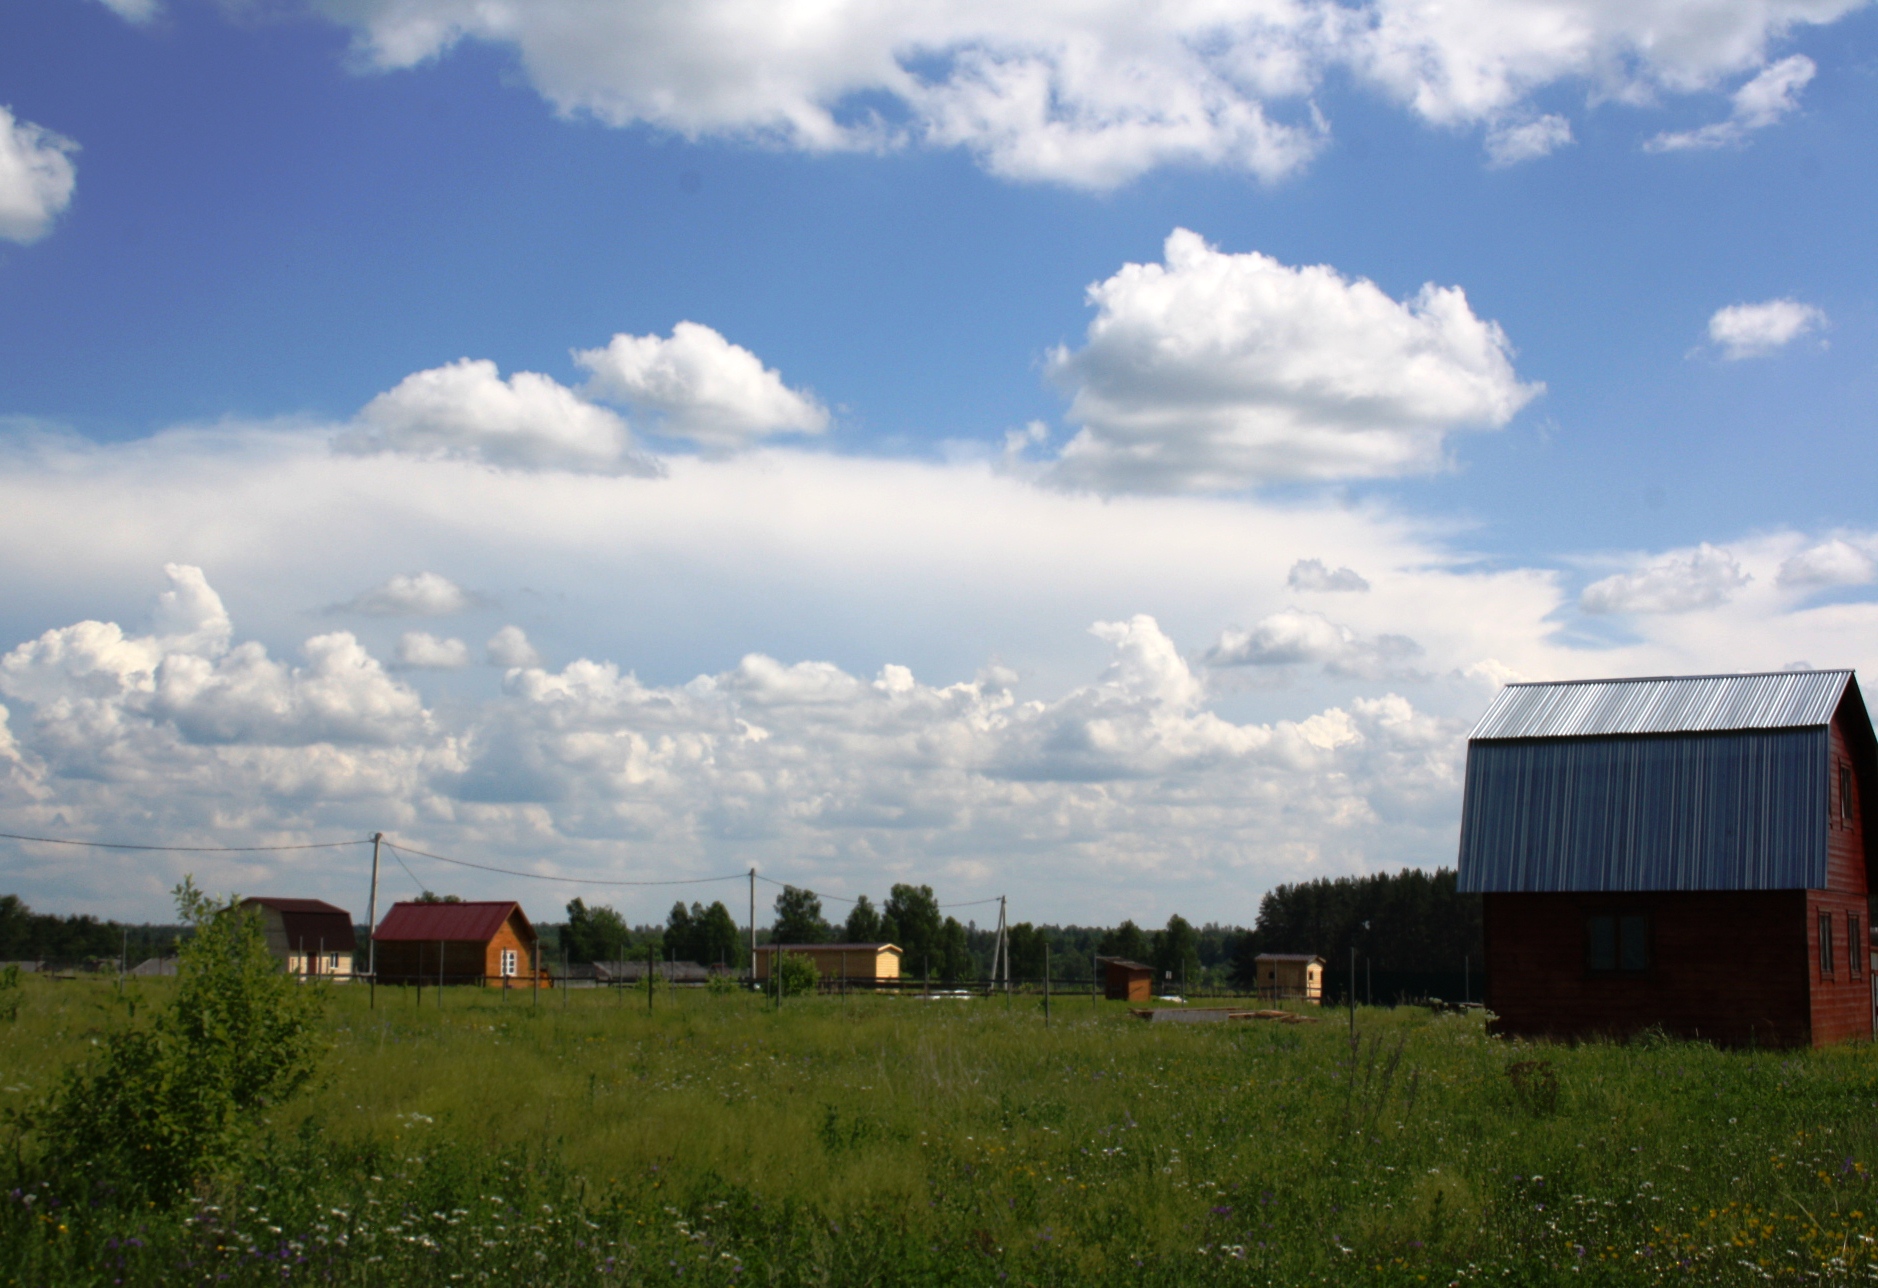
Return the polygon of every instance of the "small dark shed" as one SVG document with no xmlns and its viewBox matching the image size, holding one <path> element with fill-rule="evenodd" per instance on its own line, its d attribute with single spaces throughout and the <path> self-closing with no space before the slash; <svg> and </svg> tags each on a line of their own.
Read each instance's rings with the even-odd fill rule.
<svg viewBox="0 0 1878 1288">
<path fill-rule="evenodd" d="M 1112 1000 L 1147 1001 L 1152 999 L 1154 967 L 1118 957 L 1097 957 L 1097 963 L 1102 969 L 1106 998 Z"/>
<path fill-rule="evenodd" d="M 1483 894 L 1488 1004 L 1502 1033 L 1571 1037 L 1650 1029 L 1730 1044 L 1819 1045 L 1873 1034 L 1875 995 L 1867 955 L 1874 835 L 1864 828 L 1865 803 L 1878 787 L 1878 742 L 1853 672 L 1839 670 L 1511 685 L 1498 695 L 1469 740 L 1459 859 L 1460 889 Z"/>
</svg>

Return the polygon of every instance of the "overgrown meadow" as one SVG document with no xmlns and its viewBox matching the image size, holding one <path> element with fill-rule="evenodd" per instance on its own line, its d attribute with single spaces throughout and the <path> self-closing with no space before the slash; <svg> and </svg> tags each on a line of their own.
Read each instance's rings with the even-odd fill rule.
<svg viewBox="0 0 1878 1288">
<path fill-rule="evenodd" d="M 1878 1280 L 1878 1050 L 1724 1053 L 1687 1043 L 1537 1047 L 1485 1037 L 1479 1016 L 1359 1009 L 1354 1044 L 1344 1012 L 1326 1011 L 1313 1023 L 1146 1024 L 1117 1004 L 1058 996 L 1047 1028 L 1037 999 L 800 998 L 774 1006 L 744 993 L 638 992 L 514 993 L 379 989 L 374 1011 L 362 985 L 325 988 L 324 1051 L 309 1089 L 265 1113 L 236 1154 L 170 1205 L 128 1201 L 106 1178 L 68 1179 L 46 1171 L 32 1116 L 69 1065 L 96 1058 L 105 1035 L 158 1009 L 175 985 L 26 979 L 15 1021 L 0 1020 L 0 1101 L 8 1110 L 0 1279 L 17 1284 L 293 1283 L 866 1284 L 1735 1283 Z"/>
</svg>

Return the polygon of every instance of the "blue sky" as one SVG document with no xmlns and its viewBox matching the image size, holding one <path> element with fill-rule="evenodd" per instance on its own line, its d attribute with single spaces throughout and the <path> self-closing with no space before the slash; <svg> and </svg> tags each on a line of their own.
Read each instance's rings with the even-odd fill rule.
<svg viewBox="0 0 1878 1288">
<path fill-rule="evenodd" d="M 0 100 L 11 112 L 0 183 L 0 401 L 7 496 L 4 831 L 217 844 L 395 829 L 425 847 L 581 877 L 762 868 L 836 893 L 918 878 L 963 897 L 1011 890 L 1036 918 L 1249 917 L 1272 882 L 1451 858 L 1464 730 L 1504 679 L 1865 662 L 1878 557 L 1871 502 L 1878 16 L 1857 3 L 1503 4 L 1489 23 L 1412 4 L 1244 4 L 1210 28 L 1185 4 L 853 9 L 781 40 L 774 12 L 727 0 L 679 9 L 380 0 L 273 6 L 38 0 L 0 12 Z M 0 876 L 38 905 L 156 916 L 175 867 L 0 848 Z M 198 869 L 247 891 L 327 881 L 286 862 Z M 188 630 L 163 630 L 165 590 L 187 602 Z"/>
</svg>

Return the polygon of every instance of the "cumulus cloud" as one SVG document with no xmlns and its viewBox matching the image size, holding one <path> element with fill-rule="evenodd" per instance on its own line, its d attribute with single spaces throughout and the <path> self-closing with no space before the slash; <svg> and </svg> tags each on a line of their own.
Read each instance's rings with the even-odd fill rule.
<svg viewBox="0 0 1878 1288">
<path fill-rule="evenodd" d="M 507 668 L 536 667 L 540 665 L 541 658 L 521 628 L 513 625 L 505 625 L 488 640 L 485 647 L 485 657 L 491 664 Z"/>
<path fill-rule="evenodd" d="M 470 665 L 471 660 L 467 644 L 459 638 L 441 638 L 425 632 L 407 632 L 401 636 L 396 649 L 397 666 L 408 669 L 456 669 Z"/>
<path fill-rule="evenodd" d="M 1398 634 L 1365 635 L 1316 613 L 1288 609 L 1259 621 L 1251 630 L 1227 629 L 1204 657 L 1212 667 L 1323 665 L 1329 674 L 1369 678 L 1405 674 L 1424 650 L 1411 638 Z"/>
<path fill-rule="evenodd" d="M 79 149 L 77 143 L 31 122 L 18 119 L 8 106 L 0 106 L 0 238 L 23 244 L 33 243 L 45 235 L 73 198 L 75 171 L 70 156 Z"/>
<path fill-rule="evenodd" d="M 1729 551 L 1704 543 L 1692 550 L 1676 553 L 1648 563 L 1630 572 L 1615 574 L 1588 585 L 1578 600 L 1582 611 L 1592 614 L 1644 613 L 1679 614 L 1720 605 L 1752 580 Z"/>
<path fill-rule="evenodd" d="M 661 433 L 691 439 L 718 450 L 739 448 L 763 436 L 784 432 L 819 433 L 828 425 L 828 412 L 812 395 L 786 387 L 777 371 L 765 368 L 753 352 L 731 343 L 710 327 L 685 321 L 677 323 L 670 338 L 616 334 L 605 348 L 577 351 L 574 360 L 592 374 L 584 390 L 590 397 L 619 402 L 656 417 Z"/>
<path fill-rule="evenodd" d="M 1049 358 L 1049 375 L 1072 396 L 1068 417 L 1083 427 L 1064 449 L 1053 473 L 1056 482 L 1108 492 L 1226 491 L 1286 480 L 1376 477 L 1435 469 L 1450 432 L 1502 426 L 1543 387 L 1517 380 L 1509 343 L 1497 324 L 1475 317 L 1461 289 L 1429 286 L 1400 303 L 1366 280 L 1349 280 L 1328 266 L 1292 268 L 1260 253 L 1222 253 L 1188 230 L 1178 228 L 1166 239 L 1164 264 L 1130 264 L 1088 290 L 1097 312 L 1081 350 L 1056 349 Z"/>
<path fill-rule="evenodd" d="M 1819 308 L 1788 298 L 1732 305 L 1718 310 L 1708 322 L 1709 340 L 1721 348 L 1724 359 L 1738 360 L 1770 354 L 1800 337 L 1826 327 L 1826 315 Z"/>
<path fill-rule="evenodd" d="M 1750 132 L 1769 127 L 1799 108 L 1799 95 L 1817 72 L 1813 60 L 1802 55 L 1793 55 L 1763 69 L 1733 94 L 1730 118 L 1690 131 L 1658 133 L 1644 145 L 1651 152 L 1714 149 L 1742 143 Z"/>
<path fill-rule="evenodd" d="M 161 6 L 158 0 L 99 0 L 103 4 L 128 22 L 139 25 L 152 21 L 161 11 Z"/>
<path fill-rule="evenodd" d="M 929 881 L 948 856 L 1047 849 L 1129 873 L 1158 870 L 1174 845 L 1181 864 L 1234 862 L 1241 838 L 1283 827 L 1304 848 L 1376 828 L 1367 790 L 1421 812 L 1455 789 L 1462 723 L 1431 718 L 1394 694 L 1265 722 L 1232 722 L 1209 708 L 1205 686 L 1152 616 L 1138 615 L 1091 628 L 1110 653 L 1101 675 L 1059 694 L 1020 702 L 995 668 L 971 681 L 936 686 L 891 663 L 869 679 L 822 661 L 785 662 L 754 652 L 726 670 L 671 687 L 645 683 L 612 663 L 581 658 L 558 671 L 512 668 L 499 695 L 443 713 L 429 711 L 343 632 L 308 640 L 305 667 L 286 667 L 246 640 L 211 658 L 100 622 L 54 630 L 0 658 L 0 689 L 22 713 L 14 759 L 38 763 L 43 798 L 17 807 L 57 811 L 67 832 L 135 816 L 148 828 L 217 819 L 263 832 L 399 818 L 458 840 L 494 835 L 566 856 L 616 851 L 625 836 L 669 873 L 725 867 L 732 855 L 845 854 L 873 884 L 907 871 Z M 1203 841 L 1190 825 L 1203 817 L 1212 833 Z"/>
<path fill-rule="evenodd" d="M 1292 590 L 1331 592 L 1365 592 L 1370 590 L 1370 583 L 1351 568 L 1341 567 L 1332 570 L 1320 559 L 1299 559 L 1291 568 L 1285 582 Z"/>
<path fill-rule="evenodd" d="M 1499 163 L 1543 154 L 1569 138 L 1561 117 L 1535 115 L 1534 96 L 1554 86 L 1581 86 L 1589 98 L 1634 101 L 1704 89 L 1766 65 L 1769 45 L 1799 25 L 1832 22 L 1861 0 L 1669 0 L 1644 7 L 1566 0 L 1539 5 L 1421 0 L 1248 0 L 1202 5 L 1173 0 L 1045 0 L 1031 5 L 789 0 L 753 9 L 748 0 L 696 0 L 684 5 L 597 5 L 567 0 L 315 0 L 314 7 L 351 27 L 366 62 L 385 69 L 414 67 L 470 39 L 514 48 L 525 77 L 562 112 L 620 125 L 646 123 L 684 135 L 752 139 L 815 151 L 961 147 L 998 175 L 1105 189 L 1162 165 L 1217 166 L 1279 180 L 1308 162 L 1329 132 L 1312 99 L 1326 75 L 1349 73 L 1434 125 L 1488 127 L 1489 156 Z"/>
<path fill-rule="evenodd" d="M 1878 562 L 1870 551 L 1841 538 L 1834 538 L 1801 550 L 1781 563 L 1776 577 L 1782 586 L 1812 587 L 1865 585 L 1878 578 Z"/>
<path fill-rule="evenodd" d="M 453 615 L 480 606 L 482 600 L 448 578 L 433 572 L 423 571 L 412 574 L 398 574 L 330 610 L 388 617 L 432 617 Z"/>
<path fill-rule="evenodd" d="M 1543 157 L 1574 141 L 1570 123 L 1564 116 L 1549 114 L 1530 121 L 1498 124 L 1489 130 L 1486 137 L 1486 148 L 1490 162 L 1495 166 L 1504 167 Z"/>
<path fill-rule="evenodd" d="M 627 424 L 616 413 L 593 404 L 545 375 L 520 371 L 505 381 L 492 361 L 466 359 L 413 374 L 367 404 L 351 428 L 334 439 L 335 449 L 356 454 L 395 452 L 423 457 L 471 460 L 502 468 L 536 471 L 553 470 L 610 475 L 658 476 L 659 464 L 634 449 Z"/>
<path fill-rule="evenodd" d="M 40 748 L 75 753 L 87 772 L 100 772 L 126 749 L 120 737 L 167 738 L 195 745 L 240 744 L 275 747 L 330 743 L 393 743 L 422 734 L 426 721 L 416 694 L 391 679 L 350 633 L 337 632 L 309 638 L 304 647 L 308 665 L 296 668 L 273 660 L 257 641 L 230 647 L 230 624 L 220 600 L 197 567 L 171 564 L 166 570 L 172 586 L 159 600 L 153 634 L 131 636 L 115 623 L 88 621 L 48 631 L 0 657 L 0 693 L 33 705 Z"/>
</svg>

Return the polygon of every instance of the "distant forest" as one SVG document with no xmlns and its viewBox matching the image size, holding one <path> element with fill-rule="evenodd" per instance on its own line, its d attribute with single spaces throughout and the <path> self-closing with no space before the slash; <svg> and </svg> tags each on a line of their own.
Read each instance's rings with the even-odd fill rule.
<svg viewBox="0 0 1878 1288">
<path fill-rule="evenodd" d="M 170 953 L 183 928 L 169 925 L 126 925 L 85 915 L 62 916 L 34 913 L 17 895 L 0 895 L 0 961 L 45 961 L 76 962 L 102 958 L 115 961 L 128 949 L 129 964 L 133 966 L 150 957 Z"/>
<path fill-rule="evenodd" d="M 1405 869 L 1397 873 L 1279 885 L 1264 896 L 1253 928 L 1191 922 L 1177 914 L 1160 928 L 1141 928 L 1132 919 L 1112 927 L 1015 923 L 1009 930 L 1013 979 L 1042 980 L 1047 947 L 1050 977 L 1061 984 L 1089 984 L 1097 954 L 1130 958 L 1154 967 L 1162 984 L 1192 990 L 1250 986 L 1254 979 L 1253 959 L 1261 952 L 1312 952 L 1326 958 L 1326 988 L 1330 997 L 1347 997 L 1351 948 L 1357 952 L 1356 995 L 1382 1003 L 1405 997 L 1480 998 L 1482 979 L 1481 899 L 1459 893 L 1454 871 Z M 929 887 L 901 884 L 879 906 L 864 896 L 838 921 L 830 921 L 814 892 L 786 886 L 766 912 L 775 924 L 757 928 L 758 944 L 891 941 L 903 947 L 906 975 L 947 984 L 984 978 L 991 970 L 996 928 L 947 916 Z M 547 954 L 576 963 L 652 955 L 743 968 L 748 964 L 748 926 L 722 902 L 675 904 L 664 925 L 627 926 L 617 911 L 570 902 L 567 922 L 539 924 Z"/>
</svg>

